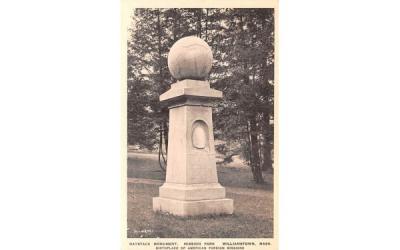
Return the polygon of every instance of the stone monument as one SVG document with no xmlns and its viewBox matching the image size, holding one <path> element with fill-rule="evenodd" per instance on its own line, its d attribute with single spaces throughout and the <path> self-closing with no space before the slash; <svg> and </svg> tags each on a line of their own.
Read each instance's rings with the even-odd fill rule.
<svg viewBox="0 0 400 250">
<path fill-rule="evenodd" d="M 178 40 L 172 47 L 168 56 L 168 67 L 173 77 L 179 81 L 171 85 L 171 89 L 160 95 L 160 101 L 169 108 L 169 124 L 167 166 L 166 181 L 159 189 L 159 197 L 153 197 L 153 210 L 167 212 L 179 216 L 189 216 L 211 214 L 233 214 L 233 200 L 225 198 L 225 188 L 218 183 L 216 167 L 212 115 L 212 101 L 222 98 L 222 92 L 211 88 L 206 79 L 211 69 L 213 57 L 211 49 L 206 42 L 199 38 L 191 36 Z"/>
</svg>

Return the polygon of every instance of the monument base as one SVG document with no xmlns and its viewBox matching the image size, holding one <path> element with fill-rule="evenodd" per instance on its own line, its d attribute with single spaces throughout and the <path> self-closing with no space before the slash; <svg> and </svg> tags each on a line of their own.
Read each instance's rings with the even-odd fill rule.
<svg viewBox="0 0 400 250">
<path fill-rule="evenodd" d="M 187 201 L 210 200 L 221 199 L 225 198 L 225 188 L 218 183 L 191 184 L 185 184 L 169 183 L 165 182 L 159 189 L 159 196 L 163 198 L 167 198 L 171 199 Z"/>
<path fill-rule="evenodd" d="M 216 214 L 214 215 L 223 214 L 233 214 L 233 200 L 225 198 L 223 199 L 206 200 L 190 201 L 185 201 L 159 197 L 153 197 L 153 211 L 166 212 L 179 216 L 190 216 L 203 215 Z"/>
</svg>

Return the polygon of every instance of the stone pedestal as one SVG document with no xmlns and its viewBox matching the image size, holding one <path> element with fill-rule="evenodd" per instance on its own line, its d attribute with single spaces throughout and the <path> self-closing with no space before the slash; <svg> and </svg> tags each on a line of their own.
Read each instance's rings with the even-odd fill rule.
<svg viewBox="0 0 400 250">
<path fill-rule="evenodd" d="M 171 213 L 180 216 L 187 216 L 211 214 L 233 214 L 233 200 L 225 198 L 225 188 L 219 184 L 216 169 L 211 102 L 222 97 L 222 92 L 210 88 L 208 81 L 186 79 L 171 85 L 171 89 L 160 96 L 160 101 L 169 107 L 169 119 L 168 157 L 166 181 L 159 189 L 159 197 L 153 197 L 153 210 Z"/>
</svg>

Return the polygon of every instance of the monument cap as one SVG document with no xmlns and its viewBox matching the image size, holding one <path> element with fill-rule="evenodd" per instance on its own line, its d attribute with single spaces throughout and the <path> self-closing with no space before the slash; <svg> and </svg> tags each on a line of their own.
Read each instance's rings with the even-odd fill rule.
<svg viewBox="0 0 400 250">
<path fill-rule="evenodd" d="M 189 36 L 180 39 L 172 46 L 168 55 L 168 67 L 171 74 L 175 79 L 180 80 L 188 79 L 199 80 L 205 80 L 210 72 L 212 65 L 213 57 L 211 49 L 209 45 L 203 40 L 197 37 L 193 36 Z"/>
</svg>

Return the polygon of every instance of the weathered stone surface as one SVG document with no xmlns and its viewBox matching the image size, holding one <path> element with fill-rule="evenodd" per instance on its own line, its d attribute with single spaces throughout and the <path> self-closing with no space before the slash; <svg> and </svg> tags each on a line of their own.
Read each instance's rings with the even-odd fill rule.
<svg viewBox="0 0 400 250">
<path fill-rule="evenodd" d="M 225 198 L 225 188 L 218 183 L 193 184 L 185 184 L 169 183 L 165 183 L 160 189 L 160 197 L 173 199 L 190 201 L 197 200 L 201 200 L 220 199 Z"/>
<path fill-rule="evenodd" d="M 177 41 L 172 47 L 168 55 L 168 66 L 171 74 L 176 80 L 189 79 L 202 80 L 206 79 L 211 69 L 213 58 L 211 49 L 207 43 L 201 39 L 194 36 L 185 37 Z"/>
<path fill-rule="evenodd" d="M 168 153 L 168 162 L 166 179 L 166 183 L 196 184 L 205 183 L 217 183 L 218 181 L 216 169 L 214 143 L 212 124 L 212 114 L 211 107 L 199 106 L 183 105 L 169 110 L 170 114 Z M 207 132 L 210 136 L 207 138 L 206 147 L 200 149 L 193 146 L 192 140 L 193 126 L 197 121 L 201 121 L 207 124 Z"/>
<path fill-rule="evenodd" d="M 172 48 L 168 59 L 171 72 L 177 79 L 191 77 L 191 79 L 185 79 L 171 85 L 171 89 L 160 95 L 160 101 L 169 108 L 168 156 L 166 180 L 159 190 L 159 197 L 153 197 L 153 210 L 171 213 L 180 216 L 188 216 L 204 214 L 233 214 L 233 199 L 225 199 L 225 188 L 218 183 L 215 156 L 211 102 L 222 97 L 222 92 L 210 88 L 208 81 L 192 80 L 205 78 L 211 67 L 212 58 L 211 51 L 206 43 L 198 38 L 190 37 L 179 40 Z"/>
<path fill-rule="evenodd" d="M 200 121 L 195 121 L 193 125 L 192 140 L 193 147 L 197 148 L 198 149 L 203 149 L 207 147 L 209 147 L 208 142 L 209 138 L 208 131 L 208 127 L 204 122 L 199 120 Z"/>
<path fill-rule="evenodd" d="M 160 95 L 159 99 L 163 103 L 169 104 L 174 102 L 174 100 L 183 99 L 183 97 L 190 97 L 188 98 L 184 98 L 185 100 L 192 101 L 200 99 L 203 100 L 198 104 L 205 105 L 211 105 L 209 101 L 222 98 L 222 92 L 211 88 L 208 82 L 206 81 L 190 80 L 186 79 L 178 82 L 171 85 L 171 89 Z"/>
<path fill-rule="evenodd" d="M 153 211 L 166 212 L 179 216 L 194 216 L 198 215 L 219 214 L 233 214 L 233 199 L 217 199 L 207 200 L 189 201 L 185 201 L 173 199 L 164 198 L 160 197 L 153 197 Z"/>
</svg>

